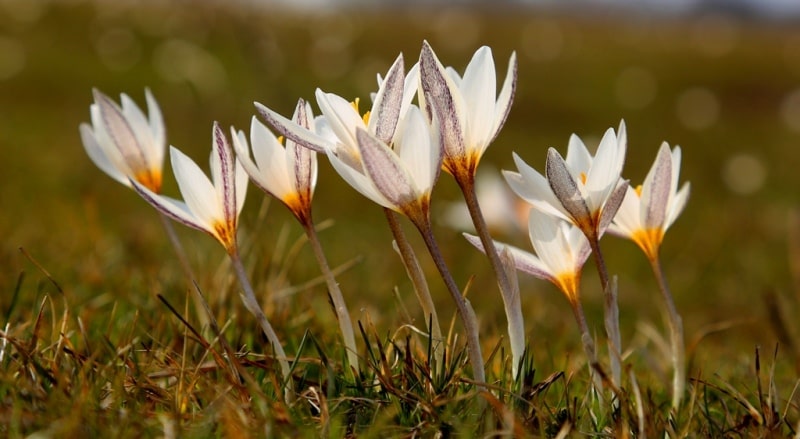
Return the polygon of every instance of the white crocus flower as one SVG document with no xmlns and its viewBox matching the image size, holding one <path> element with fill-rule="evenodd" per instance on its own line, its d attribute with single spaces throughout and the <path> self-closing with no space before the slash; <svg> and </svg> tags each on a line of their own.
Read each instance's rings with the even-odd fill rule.
<svg viewBox="0 0 800 439">
<path fill-rule="evenodd" d="M 120 183 L 130 187 L 130 180 L 135 181 L 156 193 L 160 192 L 162 181 L 162 173 L 166 140 L 165 129 L 161 111 L 150 91 L 146 88 L 145 93 L 148 110 L 147 118 L 134 101 L 125 94 L 121 94 L 121 107 L 100 91 L 93 89 L 94 103 L 90 106 L 91 124 L 82 123 L 79 128 L 82 142 L 88 155 L 98 168 Z"/>
<path fill-rule="evenodd" d="M 243 131 L 233 132 L 233 146 L 243 167 L 254 183 L 261 189 L 283 202 L 302 224 L 310 221 L 311 203 L 317 179 L 317 165 L 316 152 L 300 146 L 288 139 L 284 148 L 280 138 L 275 137 L 263 124 L 253 116 L 250 131 L 250 146 Z M 312 130 L 314 122 L 310 105 L 300 99 L 293 117 L 293 121 Z M 249 157 L 252 148 L 253 160 Z"/>
<path fill-rule="evenodd" d="M 500 253 L 509 252 L 517 269 L 541 279 L 548 280 L 559 288 L 568 300 L 579 328 L 584 351 L 590 363 L 597 363 L 595 348 L 580 301 L 580 281 L 582 269 L 591 251 L 589 242 L 581 230 L 571 223 L 532 208 L 529 217 L 529 235 L 535 254 L 512 246 L 494 241 L 494 245 Z M 468 241 L 480 250 L 485 252 L 483 244 L 477 236 L 464 234 Z M 599 390 L 603 386 L 595 375 L 595 384 Z"/>
<path fill-rule="evenodd" d="M 627 193 L 610 227 L 608 232 L 633 240 L 650 259 L 656 257 L 665 233 L 684 209 L 690 192 L 690 184 L 686 183 L 678 191 L 681 157 L 681 148 L 676 146 L 671 152 L 668 144 L 664 142 L 661 146 L 656 159 L 649 171 L 642 186 L 627 189 Z"/>
<path fill-rule="evenodd" d="M 618 133 L 610 128 L 603 135 L 594 158 L 579 137 L 573 134 L 570 138 L 566 160 L 553 148 L 549 148 L 546 164 L 546 177 L 524 162 L 518 155 L 514 154 L 514 159 L 519 172 L 503 171 L 505 177 L 511 188 L 521 197 L 540 210 L 571 222 L 577 226 L 591 239 L 598 240 L 613 219 L 626 193 L 627 181 L 619 177 L 624 162 L 627 142 L 624 120 L 620 125 Z"/>
<path fill-rule="evenodd" d="M 372 134 L 360 128 L 356 134 L 362 165 L 361 169 L 351 166 L 332 151 L 328 151 L 328 156 L 334 168 L 351 186 L 363 195 L 382 206 L 407 216 L 414 222 L 429 220 L 430 198 L 433 187 L 438 178 L 442 157 L 437 131 L 430 129 L 420 109 L 412 104 L 398 127 L 398 134 L 392 148 Z"/>
<path fill-rule="evenodd" d="M 416 65 L 405 74 L 403 56 L 400 54 L 384 77 L 378 77 L 379 90 L 374 95 L 373 104 L 370 110 L 362 115 L 359 110 L 358 100 L 352 102 L 332 93 L 327 93 L 319 89 L 315 91 L 316 100 L 322 114 L 317 123 L 317 130 L 311 130 L 288 119 L 259 103 L 255 103 L 258 111 L 275 129 L 288 138 L 307 148 L 320 152 L 334 151 L 341 159 L 356 167 L 360 164 L 360 160 L 357 134 L 358 130 L 364 130 L 382 142 L 392 146 L 394 142 L 398 121 L 402 120 L 416 92 L 416 85 L 418 81 L 418 69 Z"/>
<path fill-rule="evenodd" d="M 678 312 L 670 291 L 660 262 L 659 251 L 665 232 L 674 222 L 685 207 L 690 191 L 688 182 L 678 191 L 678 183 L 681 159 L 681 150 L 677 146 L 671 152 L 668 144 L 663 142 L 654 162 L 646 177 L 643 185 L 635 189 L 628 188 L 626 196 L 609 229 L 610 232 L 632 240 L 641 248 L 648 258 L 665 302 L 669 326 L 672 350 L 671 355 L 674 370 L 672 407 L 677 409 L 680 405 L 685 390 L 685 350 L 682 320 Z"/>
<path fill-rule="evenodd" d="M 211 181 L 190 158 L 174 147 L 170 146 L 170 156 L 174 174 L 184 201 L 157 194 L 135 180 L 130 181 L 141 196 L 163 214 L 187 226 L 206 232 L 218 240 L 230 254 L 236 253 L 236 236 L 238 216 L 244 204 L 248 177 L 241 165 L 233 156 L 225 136 L 216 121 L 213 127 L 213 139 L 210 159 Z"/>
<path fill-rule="evenodd" d="M 420 57 L 420 107 L 426 110 L 429 120 L 435 115 L 439 120 L 443 137 L 444 158 L 443 165 L 445 170 L 455 176 L 457 180 L 474 176 L 481 158 L 488 146 L 496 138 L 508 115 L 515 92 L 517 76 L 517 62 L 515 52 L 511 55 L 505 79 L 499 95 L 496 92 L 496 73 L 491 48 L 484 46 L 478 49 L 468 65 L 462 78 L 454 69 L 444 67 L 426 40 L 423 45 Z"/>
<path fill-rule="evenodd" d="M 580 229 L 568 222 L 532 208 L 529 217 L 529 238 L 535 254 L 526 251 L 513 246 L 495 241 L 495 245 L 499 250 L 506 248 L 510 251 L 517 269 L 538 278 L 550 281 L 563 292 L 571 304 L 577 304 L 579 300 L 579 285 L 582 268 L 591 252 L 589 243 Z M 483 245 L 476 235 L 464 234 L 468 241 L 480 250 L 484 251 Z"/>
</svg>

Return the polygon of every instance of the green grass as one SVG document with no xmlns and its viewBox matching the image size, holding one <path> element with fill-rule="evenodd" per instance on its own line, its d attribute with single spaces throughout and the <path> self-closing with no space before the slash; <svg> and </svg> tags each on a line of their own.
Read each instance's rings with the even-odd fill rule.
<svg viewBox="0 0 800 439">
<path fill-rule="evenodd" d="M 796 219 L 800 133 L 783 122 L 784 97 L 800 86 L 799 32 L 794 26 L 740 21 L 668 20 L 557 15 L 538 10 L 444 12 L 435 10 L 345 11 L 312 15 L 174 4 L 133 8 L 77 2 L 37 3 L 2 3 L 0 36 L 24 51 L 24 68 L 16 75 L 0 81 L 0 146 L 6 155 L 0 173 L 0 327 L 4 332 L 0 373 L 0 433 L 21 438 L 37 432 L 55 437 L 343 436 L 489 435 L 503 431 L 532 436 L 555 436 L 565 421 L 586 435 L 610 435 L 628 425 L 634 433 L 640 406 L 651 438 L 672 428 L 691 437 L 794 436 L 800 420 L 794 388 L 800 366 L 800 328 L 793 317 L 800 313 L 800 225 Z M 690 357 L 691 397 L 669 427 L 669 367 L 642 327 L 664 333 L 657 288 L 645 259 L 632 244 L 610 237 L 602 241 L 610 270 L 619 276 L 623 344 L 632 351 L 624 365 L 635 374 L 643 401 L 635 401 L 629 381 L 617 415 L 587 398 L 588 372 L 567 302 L 551 285 L 522 275 L 522 298 L 533 371 L 519 383 L 510 383 L 504 316 L 486 259 L 443 224 L 435 230 L 459 286 L 470 284 L 469 297 L 477 311 L 492 393 L 481 395 L 467 380 L 466 355 L 455 345 L 440 375 L 427 361 L 428 340 L 409 328 L 425 326 L 380 211 L 346 186 L 323 162 L 315 202 L 315 217 L 329 225 L 320 235 L 331 265 L 347 268 L 337 276 L 353 316 L 363 323 L 362 356 L 369 366 L 356 378 L 341 369 L 343 353 L 318 269 L 298 227 L 278 203 L 264 204 L 262 194 L 251 188 L 241 222 L 245 261 L 264 307 L 289 352 L 298 354 L 294 376 L 300 395 L 294 404 L 285 405 L 276 386 L 281 379 L 253 319 L 239 303 L 237 285 L 220 247 L 198 231 L 179 229 L 202 291 L 237 358 L 232 360 L 192 308 L 188 285 L 151 207 L 95 169 L 81 147 L 77 125 L 88 120 L 93 86 L 116 98 L 123 91 L 142 104 L 144 87 L 151 87 L 164 112 L 170 142 L 205 166 L 213 120 L 245 129 L 254 113 L 253 100 L 289 114 L 298 97 L 312 98 L 315 87 L 364 100 L 400 50 L 411 63 L 427 38 L 445 63 L 462 69 L 478 45 L 490 45 L 502 74 L 512 49 L 520 56 L 518 93 L 506 127 L 484 158 L 484 165 L 509 169 L 513 150 L 540 170 L 549 145 L 563 152 L 572 131 L 589 140 L 626 119 L 630 143 L 624 173 L 636 185 L 644 177 L 662 140 L 683 146 L 682 181 L 692 181 L 690 205 L 666 237 L 662 256 L 678 309 L 683 315 Z M 719 117 L 706 129 L 687 128 L 675 111 L 683 92 L 696 86 L 709 90 L 717 98 Z M 658 87 L 653 100 L 643 108 L 631 109 L 617 100 L 618 75 L 632 66 L 648 71 Z M 762 186 L 747 195 L 733 191 L 722 176 L 737 153 L 754 158 L 767 172 Z M 168 79 L 186 66 L 164 44 L 174 39 L 202 47 L 214 61 L 193 72 L 205 74 L 199 83 Z M 586 265 L 582 292 L 590 324 L 603 346 L 601 293 L 593 267 Z M 123 69 L 103 61 L 96 48 L 109 43 L 109 31 L 121 31 L 135 42 L 112 58 L 132 63 Z M 454 311 L 430 261 L 421 256 L 445 329 Z M 450 177 L 444 174 L 434 194 L 434 215 L 458 194 Z M 543 60 L 536 47 L 561 44 L 557 57 Z M 176 194 L 175 182 L 168 176 L 165 192 Z M 527 248 L 524 236 L 503 237 Z"/>
</svg>

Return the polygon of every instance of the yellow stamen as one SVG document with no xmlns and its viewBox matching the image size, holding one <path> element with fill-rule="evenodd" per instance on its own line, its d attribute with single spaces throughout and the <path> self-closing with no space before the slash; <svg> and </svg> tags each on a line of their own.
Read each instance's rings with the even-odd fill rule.
<svg viewBox="0 0 800 439">
<path fill-rule="evenodd" d="M 361 114 L 359 108 L 360 98 L 355 98 L 355 100 L 351 102 L 351 105 L 358 114 Z M 362 115 L 362 119 L 365 125 L 368 125 L 369 120 L 370 116 L 370 111 L 368 111 Z"/>
<path fill-rule="evenodd" d="M 582 172 L 581 171 L 580 176 L 581 181 L 585 186 L 587 178 L 587 177 L 586 173 Z"/>
<path fill-rule="evenodd" d="M 285 145 L 285 137 L 281 135 L 282 136 L 278 136 L 277 139 L 278 143 L 282 145 Z"/>
<path fill-rule="evenodd" d="M 638 185 L 635 189 L 635 194 L 636 192 L 637 196 L 641 197 L 642 191 L 643 186 L 642 185 Z"/>
</svg>

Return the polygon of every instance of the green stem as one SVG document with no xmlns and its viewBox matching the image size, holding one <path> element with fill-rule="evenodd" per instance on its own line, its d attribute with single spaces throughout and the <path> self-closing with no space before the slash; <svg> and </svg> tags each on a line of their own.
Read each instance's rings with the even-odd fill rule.
<svg viewBox="0 0 800 439">
<path fill-rule="evenodd" d="M 317 235 L 315 228 L 310 218 L 302 223 L 313 251 L 327 284 L 334 311 L 338 320 L 344 343 L 349 364 L 357 370 L 360 370 L 358 354 L 352 322 L 341 291 L 335 278 L 328 264 Z"/>
<path fill-rule="evenodd" d="M 604 318 L 605 328 L 608 340 L 609 358 L 612 375 L 612 381 L 617 386 L 621 386 L 621 339 L 619 327 L 619 313 L 617 300 L 616 285 L 612 285 L 609 281 L 609 276 L 599 244 L 599 239 L 596 235 L 591 237 L 587 236 L 598 271 L 604 293 Z"/>
<path fill-rule="evenodd" d="M 473 378 L 483 389 L 485 382 L 485 376 L 484 365 L 481 350 L 477 320 L 469 302 L 463 297 L 449 271 L 433 234 L 429 218 L 410 218 L 419 230 L 433 260 L 456 306 L 457 312 L 465 328 L 467 340 L 467 345 L 469 356 L 473 369 Z"/>
<path fill-rule="evenodd" d="M 468 178 L 456 178 L 457 182 L 462 192 L 472 220 L 489 261 L 491 267 L 495 274 L 504 304 L 508 327 L 509 341 L 512 353 L 513 366 L 512 371 L 515 379 L 525 348 L 525 338 L 524 321 L 521 308 L 519 289 L 513 287 L 508 275 L 501 261 L 493 240 L 490 234 L 479 204 L 475 190 L 474 177 L 470 174 Z"/>
<path fill-rule="evenodd" d="M 415 255 L 414 251 L 407 239 L 398 220 L 398 214 L 387 208 L 383 208 L 404 266 L 411 281 L 421 307 L 434 344 L 432 348 L 435 360 L 439 367 L 443 367 L 443 349 L 442 344 L 444 340 L 435 306 L 424 274 Z"/>
<path fill-rule="evenodd" d="M 290 378 L 290 367 L 287 357 L 278 337 L 259 304 L 238 253 L 235 249 L 229 252 L 231 261 L 244 292 L 242 297 L 245 307 L 256 317 L 262 330 L 272 345 L 275 352 L 275 356 L 279 363 L 282 371 L 283 379 L 286 384 L 286 399 L 290 401 L 293 397 L 293 385 Z"/>
<path fill-rule="evenodd" d="M 676 411 L 680 406 L 685 387 L 685 353 L 684 338 L 682 320 L 676 308 L 665 277 L 657 252 L 653 257 L 649 258 L 653 271 L 659 285 L 659 288 L 666 304 L 672 349 L 672 361 L 674 370 L 673 381 L 673 391 L 672 406 Z"/>
</svg>

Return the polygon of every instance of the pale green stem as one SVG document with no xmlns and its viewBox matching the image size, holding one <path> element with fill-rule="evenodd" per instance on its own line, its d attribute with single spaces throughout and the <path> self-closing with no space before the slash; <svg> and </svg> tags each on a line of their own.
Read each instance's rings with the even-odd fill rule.
<svg viewBox="0 0 800 439">
<path fill-rule="evenodd" d="M 484 365 L 481 350 L 477 320 L 469 302 L 462 295 L 450 273 L 433 234 L 429 218 L 410 218 L 420 232 L 432 258 L 456 306 L 457 312 L 465 328 L 469 358 L 473 368 L 473 378 L 483 389 L 485 382 L 485 376 Z"/>
<path fill-rule="evenodd" d="M 404 233 L 398 219 L 398 214 L 387 208 L 383 208 L 404 266 L 412 284 L 425 317 L 425 323 L 430 331 L 433 344 L 432 348 L 437 367 L 444 367 L 443 360 L 444 349 L 442 345 L 444 341 L 435 307 L 426 279 L 413 250 Z"/>
<path fill-rule="evenodd" d="M 580 302 L 572 302 L 570 299 L 570 304 L 575 318 L 578 325 L 581 337 L 582 346 L 589 364 L 589 370 L 596 392 L 601 395 L 603 390 L 602 380 L 598 373 L 593 369 L 598 363 L 594 341 L 588 328 L 584 312 Z"/>
<path fill-rule="evenodd" d="M 188 258 L 173 226 L 172 221 L 160 212 L 158 212 L 160 220 L 166 232 L 180 264 L 184 272 L 184 275 L 188 278 L 190 290 L 193 290 L 197 279 L 189 263 Z M 194 308 L 198 318 L 202 326 L 206 326 L 210 324 L 209 317 L 205 311 L 205 305 L 201 302 L 203 298 L 196 295 L 192 295 Z"/>
<path fill-rule="evenodd" d="M 341 291 L 335 278 L 330 268 L 320 243 L 312 220 L 310 218 L 302 223 L 313 251 L 327 284 L 334 311 L 337 318 L 344 343 L 349 364 L 357 370 L 360 370 L 358 354 L 352 322 Z"/>
<path fill-rule="evenodd" d="M 253 289 L 237 251 L 235 249 L 229 252 L 230 258 L 241 285 L 244 291 L 242 297 L 245 307 L 256 317 L 262 330 L 272 345 L 275 352 L 275 356 L 279 363 L 282 371 L 283 379 L 286 384 L 286 392 L 285 396 L 287 401 L 293 399 L 293 384 L 290 377 L 290 367 L 287 357 L 278 337 L 258 302 Z"/>
<path fill-rule="evenodd" d="M 609 352 L 609 358 L 613 383 L 617 386 L 621 386 L 621 337 L 619 327 L 619 313 L 617 300 L 616 287 L 611 284 L 606 266 L 600 249 L 598 237 L 587 236 L 594 257 L 604 293 L 604 320 Z"/>
<path fill-rule="evenodd" d="M 521 308 L 519 290 L 514 288 L 501 261 L 493 240 L 490 234 L 479 204 L 475 190 L 474 175 L 465 179 L 459 178 L 455 179 L 461 189 L 472 220 L 490 263 L 491 267 L 495 274 L 504 304 L 508 327 L 509 341 L 512 353 L 512 360 L 513 366 L 512 371 L 515 379 L 525 348 L 525 338 L 524 321 Z"/>
<path fill-rule="evenodd" d="M 676 308 L 665 277 L 657 251 L 654 256 L 649 258 L 653 270 L 666 305 L 668 316 L 668 320 L 672 349 L 672 361 L 674 370 L 673 381 L 673 391 L 672 406 L 676 411 L 680 406 L 685 387 L 685 355 L 684 338 L 682 320 Z"/>
</svg>

